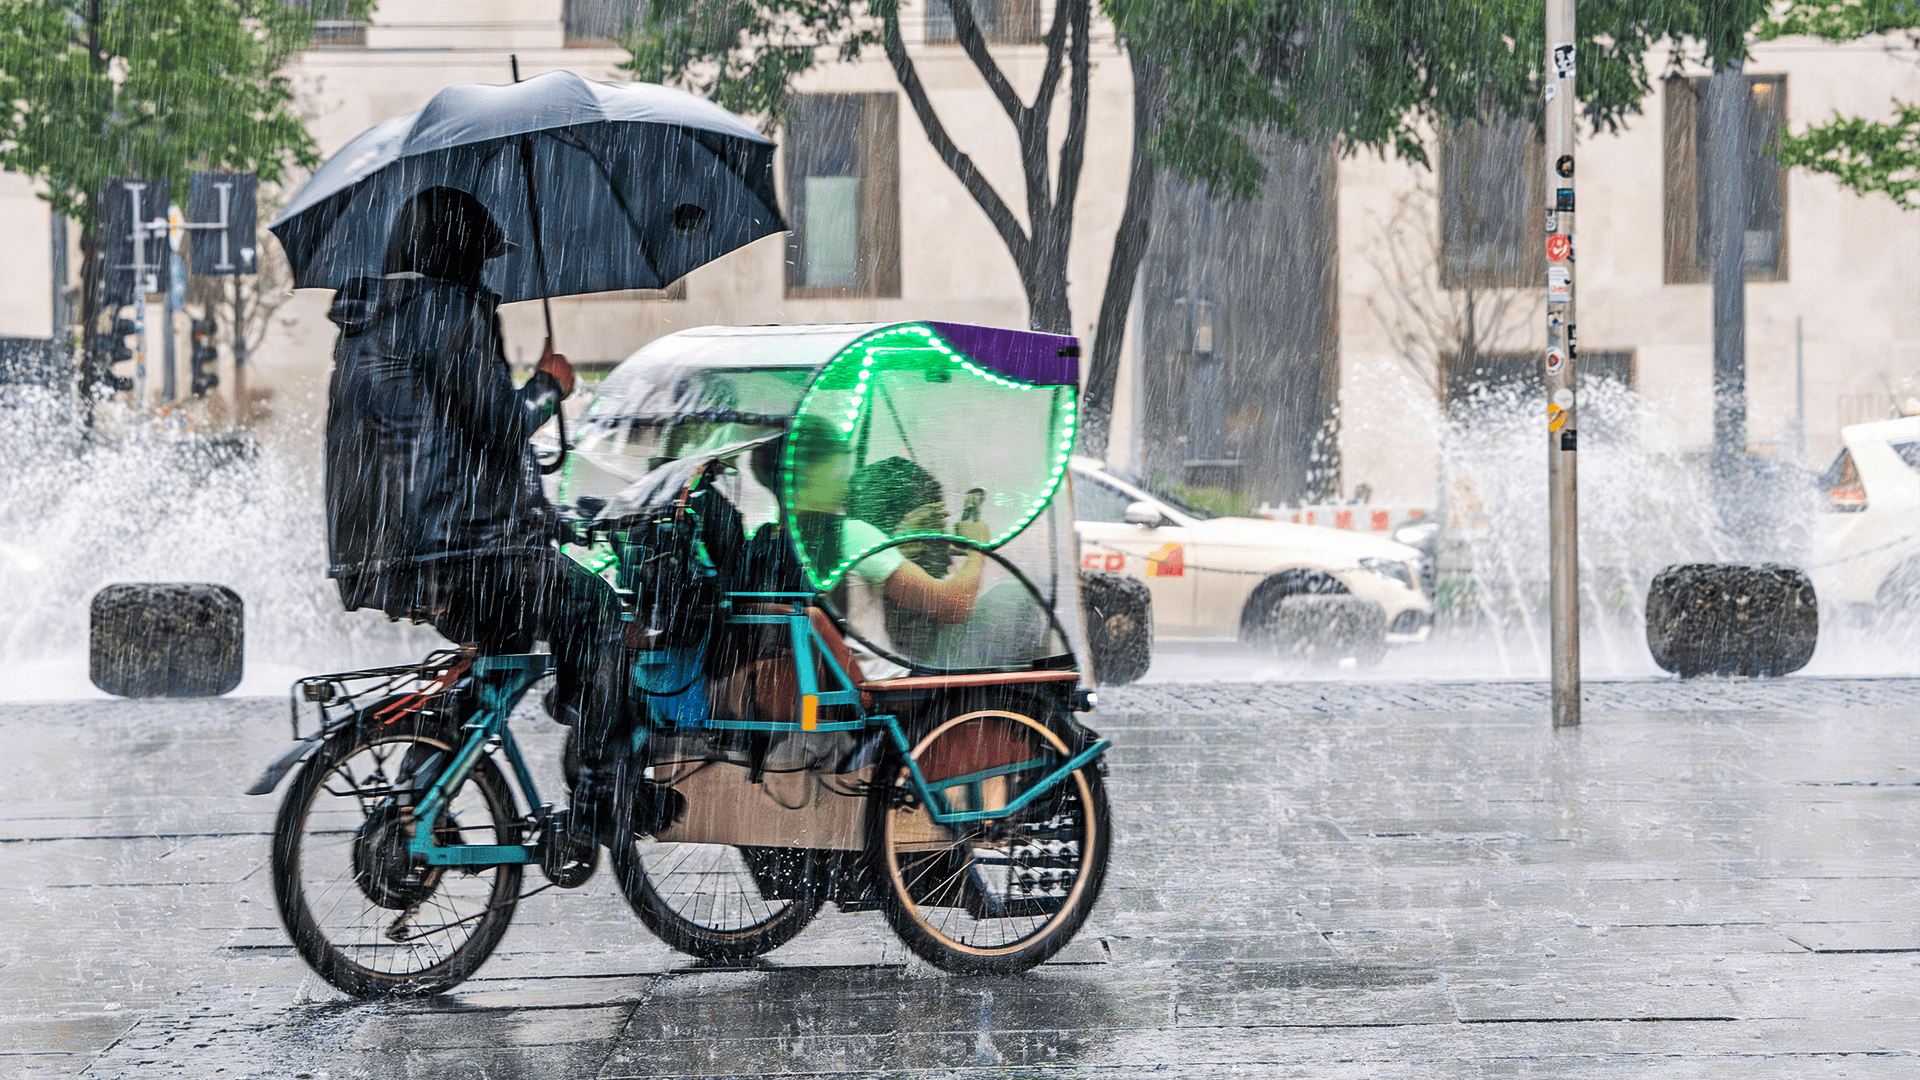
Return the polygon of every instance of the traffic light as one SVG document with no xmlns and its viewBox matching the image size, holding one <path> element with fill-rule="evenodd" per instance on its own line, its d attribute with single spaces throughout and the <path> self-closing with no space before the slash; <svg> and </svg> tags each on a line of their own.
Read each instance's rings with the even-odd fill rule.
<svg viewBox="0 0 1920 1080">
<path fill-rule="evenodd" d="M 192 349 L 190 358 L 191 374 L 190 391 L 195 396 L 203 396 L 220 382 L 218 376 L 202 366 L 216 364 L 219 356 L 215 340 L 217 324 L 210 312 L 204 317 L 192 320 L 191 327 Z"/>
<path fill-rule="evenodd" d="M 115 318 L 111 332 L 94 335 L 91 344 L 95 371 L 99 382 L 115 391 L 131 391 L 135 384 L 130 377 L 113 374 L 112 365 L 134 361 L 134 352 L 125 339 L 138 331 L 133 319 Z"/>
</svg>

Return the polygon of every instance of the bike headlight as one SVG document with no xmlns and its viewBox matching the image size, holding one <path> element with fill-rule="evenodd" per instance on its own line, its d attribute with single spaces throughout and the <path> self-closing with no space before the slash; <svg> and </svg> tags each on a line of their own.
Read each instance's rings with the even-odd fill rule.
<svg viewBox="0 0 1920 1080">
<path fill-rule="evenodd" d="M 1417 571 L 1411 564 L 1384 558 L 1369 557 L 1360 559 L 1361 566 L 1368 571 L 1393 579 L 1409 589 L 1416 589 Z"/>
</svg>

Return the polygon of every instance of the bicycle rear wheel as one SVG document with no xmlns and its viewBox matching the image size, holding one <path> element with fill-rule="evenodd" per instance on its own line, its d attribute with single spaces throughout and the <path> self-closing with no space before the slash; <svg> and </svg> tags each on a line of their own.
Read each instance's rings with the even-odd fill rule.
<svg viewBox="0 0 1920 1080">
<path fill-rule="evenodd" d="M 882 909 L 895 932 L 918 956 L 941 968 L 966 975 L 1026 971 L 1062 949 L 1085 922 L 1103 885 L 1112 833 L 1103 781 L 1095 765 L 1082 766 L 1011 816 L 943 827 L 914 796 L 905 762 L 895 756 L 884 765 L 872 789 L 867 813 L 869 852 L 883 896 Z M 1045 709 L 1016 695 L 1005 695 L 941 722 L 913 748 L 912 757 L 931 787 L 956 811 L 1003 808 L 1072 757 L 1068 742 L 1044 720 Z"/>
<path fill-rule="evenodd" d="M 281 918 L 300 956 L 331 985 L 358 998 L 442 993 L 470 976 L 494 949 L 509 924 L 523 878 L 520 864 L 473 867 L 429 867 L 407 855 L 410 812 L 461 743 L 459 729 L 442 718 L 412 714 L 384 723 L 372 719 L 380 706 L 365 709 L 362 721 L 326 740 L 293 781 L 277 816 L 270 868 Z M 440 844 L 520 844 L 521 832 L 511 791 L 493 761 L 483 756 L 434 826 Z"/>
<path fill-rule="evenodd" d="M 611 850 L 613 869 L 630 905 L 650 931 L 674 949 L 708 961 L 738 961 L 761 955 L 789 942 L 809 924 L 823 906 L 825 890 L 808 851 L 689 843 L 663 843 L 635 834 L 630 843 Z"/>
</svg>

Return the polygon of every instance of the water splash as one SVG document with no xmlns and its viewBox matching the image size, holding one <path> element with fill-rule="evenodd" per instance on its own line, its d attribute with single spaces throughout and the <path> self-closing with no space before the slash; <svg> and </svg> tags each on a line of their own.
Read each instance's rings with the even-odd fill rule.
<svg viewBox="0 0 1920 1080">
<path fill-rule="evenodd" d="M 91 692 L 85 681 L 89 601 L 101 587 L 115 582 L 198 581 L 235 588 L 246 604 L 247 678 L 240 693 L 279 693 L 296 674 L 416 659 L 441 642 L 429 628 L 387 623 L 377 612 L 344 613 L 325 571 L 324 521 L 318 456 L 244 436 L 213 436 L 104 405 L 90 437 L 77 431 L 58 396 L 33 386 L 0 388 L 0 453 L 10 465 L 0 476 L 0 596 L 7 597 L 8 617 L 0 623 L 0 659 L 15 676 L 0 693 L 13 698 L 67 696 Z"/>
</svg>

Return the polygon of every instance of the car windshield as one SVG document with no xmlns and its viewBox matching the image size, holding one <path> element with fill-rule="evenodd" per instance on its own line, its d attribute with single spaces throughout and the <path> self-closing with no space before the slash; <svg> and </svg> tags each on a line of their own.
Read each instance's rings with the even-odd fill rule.
<svg viewBox="0 0 1920 1080">
<path fill-rule="evenodd" d="M 1209 520 L 1221 516 L 1217 512 L 1196 507 L 1183 498 L 1171 494 L 1165 490 L 1148 489 L 1153 497 L 1190 517 L 1200 520 Z"/>
</svg>

